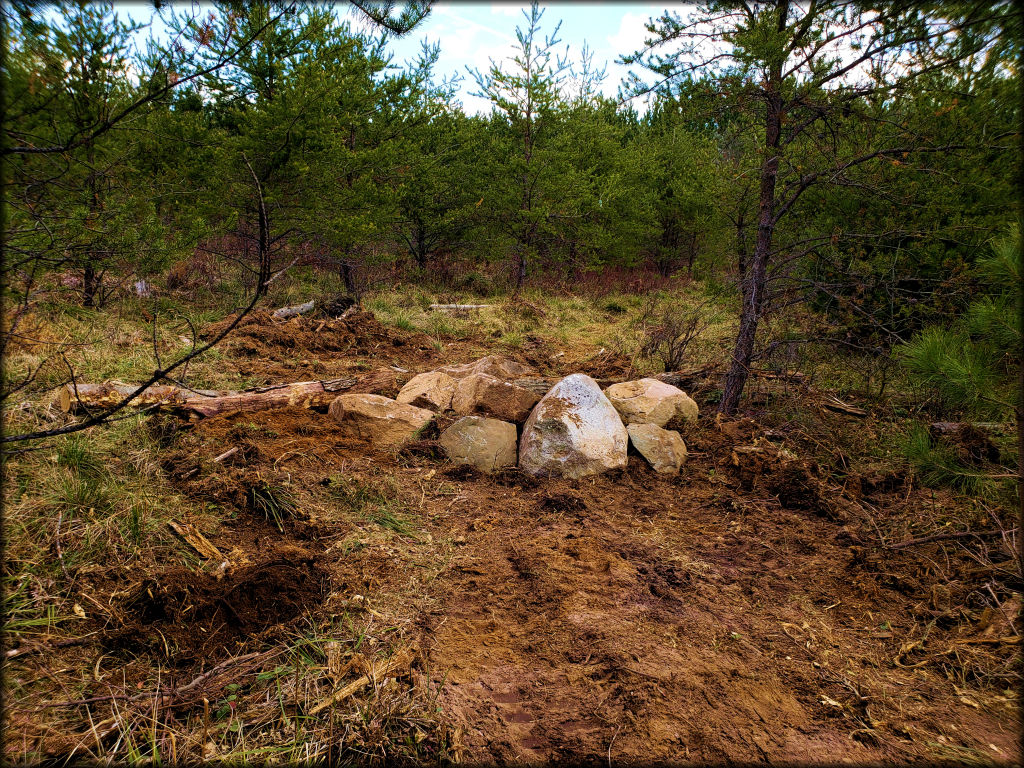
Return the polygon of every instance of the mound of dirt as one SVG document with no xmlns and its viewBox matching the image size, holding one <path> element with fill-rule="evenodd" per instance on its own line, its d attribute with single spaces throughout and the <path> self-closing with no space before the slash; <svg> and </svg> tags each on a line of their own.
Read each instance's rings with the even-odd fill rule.
<svg viewBox="0 0 1024 768">
<path fill-rule="evenodd" d="M 123 602 L 122 613 L 132 617 L 132 621 L 107 634 L 107 647 L 146 647 L 158 654 L 165 654 L 178 664 L 230 655 L 244 642 L 295 621 L 308 609 L 320 604 L 326 593 L 328 576 L 309 559 L 294 561 L 278 559 L 243 568 L 220 579 L 210 574 L 192 572 L 184 568 L 175 568 L 147 578 L 132 590 Z"/>
<path fill-rule="evenodd" d="M 429 338 L 423 333 L 403 331 L 381 324 L 371 312 L 356 312 L 344 318 L 326 318 L 315 316 L 299 316 L 286 320 L 277 319 L 267 310 L 257 310 L 244 317 L 230 334 L 231 348 L 234 355 L 244 357 L 272 357 L 276 351 L 346 352 L 365 354 L 376 352 L 383 348 L 410 347 L 416 349 L 429 347 Z M 214 338 L 233 322 L 237 315 L 232 315 L 219 322 L 208 326 L 203 333 L 204 339 Z"/>
</svg>

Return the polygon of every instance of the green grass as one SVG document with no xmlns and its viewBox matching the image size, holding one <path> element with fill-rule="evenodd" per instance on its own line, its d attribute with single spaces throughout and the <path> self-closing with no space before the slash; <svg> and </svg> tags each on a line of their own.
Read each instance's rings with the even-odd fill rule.
<svg viewBox="0 0 1024 768">
<path fill-rule="evenodd" d="M 332 476 L 329 482 L 328 493 L 333 502 L 341 508 L 349 517 L 359 520 L 364 520 L 401 536 L 409 536 L 414 534 L 419 527 L 408 513 L 396 481 L 391 478 L 378 480 L 372 484 L 340 476 Z"/>
<path fill-rule="evenodd" d="M 283 531 L 283 524 L 285 520 L 294 517 L 298 511 L 294 494 L 288 489 L 272 483 L 262 482 L 250 488 L 247 497 L 248 502 L 253 511 L 263 515 L 267 520 L 273 522 L 279 531 Z"/>
</svg>

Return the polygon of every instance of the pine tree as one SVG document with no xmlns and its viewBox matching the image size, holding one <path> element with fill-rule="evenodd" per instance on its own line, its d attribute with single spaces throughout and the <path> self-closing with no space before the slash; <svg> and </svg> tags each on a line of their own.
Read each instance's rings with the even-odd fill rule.
<svg viewBox="0 0 1024 768">
<path fill-rule="evenodd" d="M 902 358 L 909 373 L 922 386 L 930 390 L 948 414 L 999 421 L 1015 420 L 1020 435 L 1022 420 L 1020 372 L 1024 359 L 1024 339 L 1021 326 L 1020 287 L 1024 284 L 1020 256 L 1023 244 L 1019 226 L 1014 226 L 1008 235 L 995 243 L 990 254 L 977 262 L 974 273 L 979 285 L 979 294 L 953 324 L 926 328 L 902 347 Z M 925 430 L 919 429 L 911 437 L 909 454 L 912 460 L 935 480 L 950 480 L 977 489 L 987 479 L 944 454 L 941 446 L 932 445 Z"/>
</svg>

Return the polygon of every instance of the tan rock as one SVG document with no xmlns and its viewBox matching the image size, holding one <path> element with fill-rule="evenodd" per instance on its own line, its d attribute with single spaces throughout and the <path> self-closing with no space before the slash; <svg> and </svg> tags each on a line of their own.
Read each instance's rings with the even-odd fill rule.
<svg viewBox="0 0 1024 768">
<path fill-rule="evenodd" d="M 515 465 L 517 457 L 517 430 L 514 424 L 496 419 L 476 416 L 466 416 L 457 421 L 443 432 L 438 441 L 445 450 L 452 461 L 461 464 L 469 464 L 484 472 L 490 472 L 498 468 Z"/>
<path fill-rule="evenodd" d="M 342 394 L 330 403 L 328 415 L 340 425 L 342 435 L 364 439 L 380 447 L 395 447 L 415 438 L 418 433 L 430 423 L 434 416 L 431 411 L 398 402 L 382 396 L 369 394 Z"/>
<path fill-rule="evenodd" d="M 484 373 L 474 373 L 458 381 L 452 398 L 451 407 L 456 413 L 462 415 L 481 414 L 505 421 L 520 423 L 527 419 L 534 405 L 540 400 L 540 396 L 535 393 Z"/>
<path fill-rule="evenodd" d="M 577 478 L 626 466 L 627 433 L 617 412 L 594 380 L 583 374 L 573 374 L 561 380 L 540 400 L 524 426 L 520 441 L 519 464 L 526 471 L 535 475 L 548 475 Z"/>
<path fill-rule="evenodd" d="M 502 380 L 510 380 L 531 375 L 533 371 L 529 367 L 507 358 L 499 355 L 490 355 L 470 363 L 442 367 L 437 370 L 447 374 L 457 379 L 461 379 L 474 374 L 486 374 Z"/>
<path fill-rule="evenodd" d="M 630 441 L 657 473 L 676 475 L 687 458 L 687 451 L 684 441 L 678 432 L 664 429 L 654 424 L 634 423 L 626 427 Z"/>
<path fill-rule="evenodd" d="M 440 371 L 435 370 L 417 375 L 403 387 L 396 398 L 397 402 L 437 411 L 443 411 L 450 408 L 452 399 L 458 380 Z"/>
<path fill-rule="evenodd" d="M 681 389 L 652 378 L 645 378 L 612 385 L 605 390 L 605 394 L 619 413 L 626 424 L 647 423 L 662 427 L 675 417 L 687 422 L 697 420 L 698 408 L 695 402 Z"/>
</svg>

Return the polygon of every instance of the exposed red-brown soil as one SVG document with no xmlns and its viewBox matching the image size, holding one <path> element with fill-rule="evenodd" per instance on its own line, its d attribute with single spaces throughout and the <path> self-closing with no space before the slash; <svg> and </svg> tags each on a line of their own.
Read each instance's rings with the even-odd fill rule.
<svg viewBox="0 0 1024 768">
<path fill-rule="evenodd" d="M 564 759 L 607 762 L 898 762 L 946 759 L 1017 763 L 1021 758 L 1015 698 L 987 676 L 984 663 L 1003 669 L 1015 647 L 1012 617 L 972 608 L 971 595 L 981 584 L 970 556 L 949 548 L 886 549 L 878 531 L 901 531 L 899 517 L 925 496 L 900 475 L 835 479 L 817 465 L 796 435 L 746 419 L 726 421 L 705 416 L 685 435 L 691 458 L 678 479 L 658 476 L 636 455 L 623 472 L 578 481 L 536 480 L 511 469 L 489 476 L 444 463 L 429 439 L 391 455 L 337 434 L 324 414 L 288 407 L 263 413 L 219 417 L 177 429 L 151 423 L 166 446 L 164 471 L 179 493 L 214 507 L 221 522 L 202 531 L 229 561 L 195 573 L 170 557 L 129 572 L 79 575 L 79 589 L 111 612 L 91 625 L 101 648 L 113 654 L 148 654 L 188 680 L 221 659 L 268 650 L 306 626 L 328 626 L 338 615 L 360 614 L 420 649 L 402 684 L 427 686 L 438 697 L 449 757 L 474 762 L 537 762 Z M 376 528 L 364 500 L 391 498 L 408 528 Z M 545 375 L 570 372 L 528 345 L 517 357 Z M 260 355 L 274 343 L 260 320 L 247 325 Z M 441 362 L 419 349 L 408 376 Z M 68 754 L 73 737 L 48 745 L 51 755 Z M 468 343 L 444 361 L 472 359 Z M 212 461 L 231 445 L 241 448 L 228 462 Z M 390 329 L 374 343 L 394 345 Z M 607 360 L 617 373 L 628 362 Z M 300 328 L 325 322 L 300 318 Z"/>
<path fill-rule="evenodd" d="M 300 618 L 310 607 L 318 606 L 324 597 L 327 578 L 305 553 L 293 549 L 288 559 L 271 560 L 216 576 L 181 568 L 164 570 L 158 577 L 148 577 L 132 589 L 119 604 L 122 615 L 131 616 L 131 622 L 104 635 L 104 643 L 108 648 L 137 650 L 144 646 L 180 666 L 189 666 L 200 660 L 218 660 L 237 652 L 241 644 L 272 639 L 274 629 Z M 175 650 L 172 655 L 169 650 L 172 644 Z"/>
</svg>

